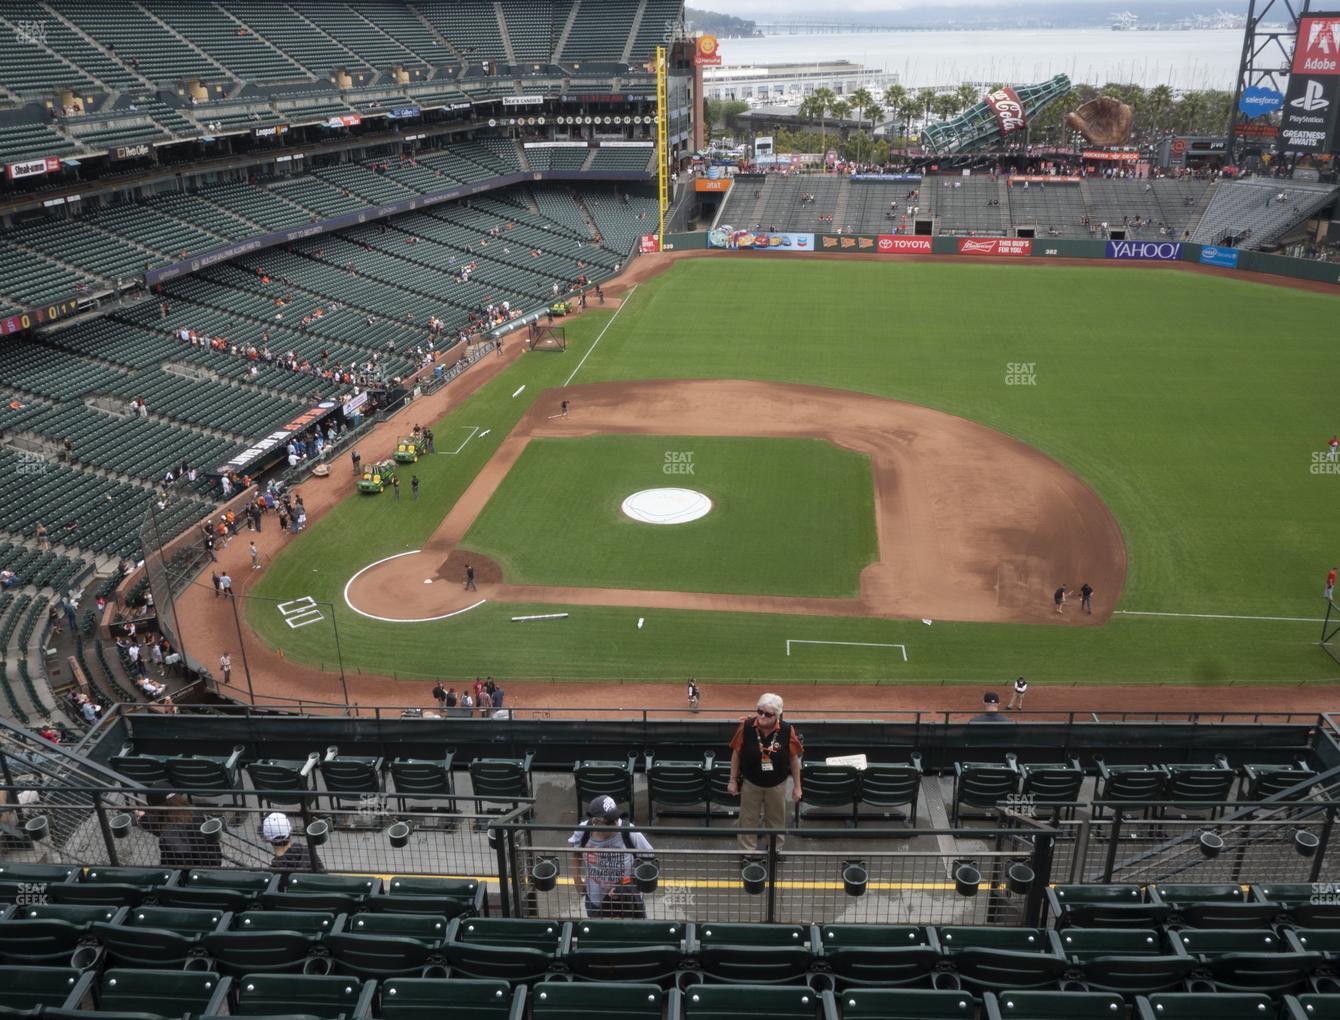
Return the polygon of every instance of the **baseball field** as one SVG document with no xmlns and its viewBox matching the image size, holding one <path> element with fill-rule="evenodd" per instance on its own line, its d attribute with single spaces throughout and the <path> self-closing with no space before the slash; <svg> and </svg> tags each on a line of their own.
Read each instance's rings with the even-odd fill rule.
<svg viewBox="0 0 1340 1020">
<path fill-rule="evenodd" d="M 1335 682 L 1336 665 L 1319 647 L 1324 573 L 1340 555 L 1330 528 L 1340 477 L 1316 462 L 1337 427 L 1331 352 L 1340 299 L 1198 272 L 1069 265 L 688 258 L 568 323 L 566 352 L 525 352 L 433 423 L 437 452 L 403 468 L 401 495 L 348 496 L 282 547 L 248 591 L 245 621 L 288 661 L 334 669 L 335 625 L 346 670 L 405 679 L 491 675 L 509 678 L 929 682 L 981 681 L 1025 671 L 1036 682 L 1126 683 Z M 670 527 L 638 522 L 620 511 L 630 494 L 660 487 L 685 487 L 712 500 L 706 516 Z M 1054 589 L 1094 586 L 1093 615 L 1082 614 L 1077 593 L 1055 614 Z M 464 590 L 465 564 L 475 567 L 478 591 Z M 362 449 L 365 463 L 390 451 Z"/>
</svg>

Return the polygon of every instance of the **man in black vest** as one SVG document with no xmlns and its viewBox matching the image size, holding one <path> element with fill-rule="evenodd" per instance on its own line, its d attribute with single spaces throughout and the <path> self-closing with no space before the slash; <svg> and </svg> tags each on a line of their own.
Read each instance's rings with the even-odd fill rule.
<svg viewBox="0 0 1340 1020">
<path fill-rule="evenodd" d="M 728 794 L 740 796 L 739 828 L 744 829 L 759 827 L 782 829 L 786 823 L 786 781 L 789 775 L 793 782 L 791 798 L 796 802 L 802 798 L 801 769 L 802 741 L 792 725 L 782 720 L 783 700 L 777 694 L 767 693 L 759 697 L 755 718 L 743 718 L 730 743 L 732 751 Z M 757 836 L 742 832 L 738 838 L 740 847 L 747 853 L 757 852 Z M 778 836 L 776 845 L 781 848 L 785 837 Z"/>
</svg>

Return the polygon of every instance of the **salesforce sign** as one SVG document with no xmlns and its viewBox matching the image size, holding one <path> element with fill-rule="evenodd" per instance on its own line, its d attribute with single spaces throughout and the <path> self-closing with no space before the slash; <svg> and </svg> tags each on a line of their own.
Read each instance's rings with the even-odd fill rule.
<svg viewBox="0 0 1340 1020">
<path fill-rule="evenodd" d="M 1259 117 L 1279 110 L 1283 107 L 1285 98 L 1283 94 L 1275 90 L 1260 86 L 1253 86 L 1244 90 L 1238 105 L 1240 111 L 1250 118 Z"/>
<path fill-rule="evenodd" d="M 1129 260 L 1148 260 L 1171 261 L 1181 259 L 1182 243 L 1173 242 L 1140 241 L 1108 241 L 1106 257 L 1110 259 Z"/>
</svg>

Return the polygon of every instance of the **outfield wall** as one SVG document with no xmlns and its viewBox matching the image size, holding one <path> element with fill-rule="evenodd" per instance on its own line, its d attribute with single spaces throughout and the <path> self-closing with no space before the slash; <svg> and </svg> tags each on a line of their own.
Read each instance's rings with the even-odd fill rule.
<svg viewBox="0 0 1340 1020">
<path fill-rule="evenodd" d="M 1340 264 L 1273 255 L 1254 251 L 1156 239 L 1122 241 L 1033 238 L 981 238 L 948 236 L 926 237 L 909 235 L 734 231 L 730 236 L 720 232 L 667 234 L 666 250 L 707 250 L 746 252 L 764 257 L 841 254 L 954 256 L 969 259 L 1057 258 L 1110 261 L 1183 262 L 1340 286 Z"/>
</svg>

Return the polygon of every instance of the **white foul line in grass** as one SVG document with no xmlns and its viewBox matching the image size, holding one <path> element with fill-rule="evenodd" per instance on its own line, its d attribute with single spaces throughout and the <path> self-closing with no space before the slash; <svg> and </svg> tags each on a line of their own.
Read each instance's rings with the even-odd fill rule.
<svg viewBox="0 0 1340 1020">
<path fill-rule="evenodd" d="M 1297 622 L 1320 623 L 1326 622 L 1321 618 L 1309 618 L 1213 614 L 1182 613 L 1147 611 L 1131 611 L 1115 610 L 1114 615 L 1163 617 L 1205 619 L 1253 621 L 1278 622 Z"/>
<path fill-rule="evenodd" d="M 479 431 L 479 426 L 460 426 L 461 429 L 470 429 L 470 433 L 458 446 L 455 450 L 449 451 L 435 451 L 441 455 L 454 455 L 459 454 L 464 447 Z"/>
<path fill-rule="evenodd" d="M 524 383 L 523 385 L 518 388 L 512 395 L 513 398 L 517 397 L 523 392 L 526 387 Z"/>
<path fill-rule="evenodd" d="M 786 639 L 786 655 L 791 657 L 791 648 L 793 644 L 800 645 L 804 644 L 813 645 L 832 645 L 861 647 L 896 648 L 901 651 L 903 661 L 907 663 L 908 659 L 905 644 L 891 644 L 856 642 L 837 641 Z"/>
<path fill-rule="evenodd" d="M 606 332 L 618 317 L 622 310 L 628 303 L 640 284 L 635 284 L 628 294 L 623 298 L 619 307 L 606 325 L 601 331 L 591 346 L 578 363 L 563 385 L 566 386 L 570 384 L 585 362 L 594 351 Z"/>
</svg>

